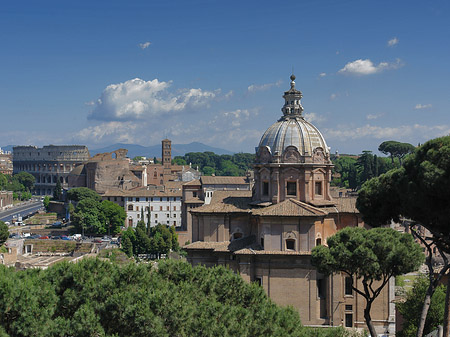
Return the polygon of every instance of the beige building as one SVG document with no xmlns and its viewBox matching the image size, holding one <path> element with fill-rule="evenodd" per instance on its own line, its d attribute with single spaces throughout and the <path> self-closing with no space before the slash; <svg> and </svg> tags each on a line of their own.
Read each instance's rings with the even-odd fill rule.
<svg viewBox="0 0 450 337">
<path fill-rule="evenodd" d="M 318 273 L 310 262 L 312 247 L 327 243 L 327 238 L 345 226 L 365 226 L 355 206 L 355 198 L 350 197 L 332 198 L 330 189 L 331 171 L 330 151 L 322 135 L 316 127 L 304 119 L 301 103 L 302 93 L 295 88 L 295 77 L 291 75 L 291 88 L 284 93 L 285 103 L 282 108 L 283 115 L 278 121 L 268 128 L 262 137 L 256 152 L 255 174 L 255 184 L 252 191 L 214 191 L 210 204 L 191 209 L 192 219 L 192 243 L 186 246 L 191 264 L 224 265 L 239 273 L 246 281 L 259 283 L 277 304 L 290 305 L 298 310 L 303 324 L 313 326 L 342 326 L 356 328 L 365 328 L 363 309 L 365 305 L 365 299 L 352 291 L 349 279 L 340 274 L 328 277 Z M 375 301 L 372 308 L 372 317 L 379 335 L 395 336 L 394 284 L 392 280 Z"/>
</svg>

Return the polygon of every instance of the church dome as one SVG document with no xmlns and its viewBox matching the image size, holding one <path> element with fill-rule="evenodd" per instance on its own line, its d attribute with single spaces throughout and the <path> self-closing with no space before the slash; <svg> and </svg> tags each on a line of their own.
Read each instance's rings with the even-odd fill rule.
<svg viewBox="0 0 450 337">
<path fill-rule="evenodd" d="M 296 161 L 310 161 L 304 157 L 311 157 L 319 154 L 326 162 L 329 158 L 329 149 L 324 138 L 318 129 L 312 124 L 304 119 L 302 115 L 303 109 L 300 101 L 302 97 L 302 93 L 295 88 L 295 76 L 291 75 L 291 88 L 284 93 L 285 104 L 282 108 L 283 116 L 275 123 L 268 128 L 261 138 L 257 151 L 261 161 L 271 161 L 284 162 L 284 158 L 287 151 L 291 152 L 290 158 L 293 152 L 298 157 Z M 280 160 L 274 160 L 276 156 Z"/>
</svg>

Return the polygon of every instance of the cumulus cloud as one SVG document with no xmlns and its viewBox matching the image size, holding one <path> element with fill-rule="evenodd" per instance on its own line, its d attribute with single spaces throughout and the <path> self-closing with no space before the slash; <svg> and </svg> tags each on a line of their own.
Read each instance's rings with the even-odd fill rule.
<svg viewBox="0 0 450 337">
<path fill-rule="evenodd" d="M 390 47 L 392 47 L 398 44 L 399 43 L 399 39 L 396 37 L 395 37 L 391 39 L 387 42 L 387 45 Z"/>
<path fill-rule="evenodd" d="M 201 90 L 200 88 L 184 89 L 173 92 L 169 90 L 172 82 L 166 82 L 156 79 L 148 81 L 136 78 L 122 83 L 112 84 L 106 87 L 99 98 L 95 103 L 94 109 L 90 113 L 88 118 L 93 120 L 114 121 L 118 121 L 137 120 L 171 113 L 180 112 L 206 105 L 220 93 L 220 90 L 214 92 Z"/>
<path fill-rule="evenodd" d="M 410 125 L 403 125 L 395 127 L 383 127 L 368 124 L 360 127 L 346 126 L 339 125 L 336 129 L 323 129 L 326 138 L 335 139 L 339 139 L 340 141 L 370 138 L 381 139 L 410 139 L 414 138 L 415 139 L 420 138 L 425 140 L 449 134 L 450 132 L 450 125 L 440 125 L 430 126 L 418 124 Z"/>
<path fill-rule="evenodd" d="M 141 43 L 140 42 L 139 47 L 143 50 L 147 48 L 151 45 L 151 42 L 147 41 L 148 42 Z"/>
<path fill-rule="evenodd" d="M 110 142 L 117 142 L 132 143 L 136 141 L 135 135 L 139 124 L 132 122 L 124 122 L 112 121 L 110 122 L 105 122 L 98 125 L 85 128 L 81 130 L 76 133 L 74 138 L 83 140 L 85 142 L 99 143 Z"/>
<path fill-rule="evenodd" d="M 414 109 L 418 110 L 423 109 L 428 109 L 432 107 L 432 104 L 416 104 L 414 108 Z"/>
<path fill-rule="evenodd" d="M 323 72 L 319 74 L 319 77 L 325 77 L 327 74 L 324 72 Z"/>
<path fill-rule="evenodd" d="M 248 91 L 249 92 L 264 91 L 269 89 L 275 86 L 275 87 L 279 87 L 282 83 L 282 82 L 280 79 L 279 81 L 272 83 L 268 83 L 259 85 L 253 84 L 247 87 Z"/>
<path fill-rule="evenodd" d="M 385 70 L 393 69 L 397 69 L 403 65 L 402 61 L 398 58 L 395 62 L 389 63 L 391 62 L 381 62 L 377 65 L 375 64 L 369 59 L 361 60 L 363 59 L 359 59 L 352 62 L 347 63 L 344 67 L 337 72 L 341 74 L 352 75 L 369 75 L 381 72 Z"/>
</svg>

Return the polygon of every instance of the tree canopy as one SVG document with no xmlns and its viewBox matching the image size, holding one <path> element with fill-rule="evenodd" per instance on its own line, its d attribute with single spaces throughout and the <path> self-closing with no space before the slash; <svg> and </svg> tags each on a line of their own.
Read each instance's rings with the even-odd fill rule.
<svg viewBox="0 0 450 337">
<path fill-rule="evenodd" d="M 299 315 L 294 309 L 278 307 L 267 296 L 259 285 L 245 283 L 240 276 L 223 267 L 208 268 L 191 266 L 185 262 L 169 260 L 161 261 L 156 268 L 149 264 L 137 264 L 131 263 L 121 266 L 97 259 L 84 259 L 77 263 L 59 263 L 45 270 L 16 271 L 0 265 L 0 335 L 5 336 L 140 336 L 335 336 L 344 335 L 342 329 L 326 329 L 320 334 L 301 326 Z"/>
<path fill-rule="evenodd" d="M 1 221 L 0 222 L 0 246 L 1 246 L 5 243 L 9 236 L 9 232 L 8 227 L 5 222 Z"/>
<path fill-rule="evenodd" d="M 402 159 L 407 155 L 414 152 L 415 151 L 415 147 L 411 144 L 407 143 L 403 143 L 396 141 L 386 141 L 382 143 L 379 146 L 378 150 L 383 153 L 390 156 L 393 164 L 394 162 L 394 158 L 398 158 L 401 166 L 402 162 Z"/>
<path fill-rule="evenodd" d="M 80 188 L 76 188 L 70 189 L 67 193 L 67 199 L 70 200 L 77 202 L 81 201 L 82 199 L 89 198 L 93 198 L 99 200 L 100 200 L 100 197 L 98 193 L 86 187 L 78 187 Z"/>
<path fill-rule="evenodd" d="M 352 289 L 366 299 L 366 306 L 364 310 L 364 316 L 371 336 L 377 336 L 372 322 L 370 312 L 373 301 L 377 298 L 391 277 L 407 273 L 418 269 L 424 259 L 421 247 L 413 241 L 413 237 L 409 234 L 402 234 L 390 228 L 376 228 L 368 230 L 358 227 L 346 227 L 327 239 L 328 246 L 318 246 L 312 249 L 312 264 L 322 273 L 327 275 L 342 272 L 352 278 L 360 279 L 364 289 L 358 289 L 352 281 Z"/>
</svg>

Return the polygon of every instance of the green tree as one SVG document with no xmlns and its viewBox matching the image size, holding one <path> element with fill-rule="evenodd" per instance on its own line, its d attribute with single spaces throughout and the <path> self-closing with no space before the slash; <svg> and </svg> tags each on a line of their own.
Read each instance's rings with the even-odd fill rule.
<svg viewBox="0 0 450 337">
<path fill-rule="evenodd" d="M 132 160 L 136 162 L 141 161 L 139 160 L 143 160 L 144 157 L 140 156 L 135 156 Z"/>
<path fill-rule="evenodd" d="M 115 234 L 119 233 L 121 228 L 124 224 L 124 222 L 126 217 L 126 213 L 124 209 L 120 206 L 113 202 L 107 200 L 103 200 L 100 204 L 99 208 L 103 215 L 105 219 L 106 225 L 109 230 L 111 234 Z"/>
<path fill-rule="evenodd" d="M 0 221 L 0 247 L 5 243 L 9 236 L 9 231 L 8 226 L 4 223 L 6 222 Z"/>
<path fill-rule="evenodd" d="M 6 187 L 8 183 L 8 179 L 7 179 L 6 175 L 5 175 L 1 173 L 0 174 L 0 190 L 4 190 Z"/>
<path fill-rule="evenodd" d="M 87 230 L 91 233 L 98 234 L 105 234 L 106 232 L 105 219 L 100 209 L 100 204 L 99 200 L 92 198 L 86 198 L 80 201 L 79 201 L 74 212 L 73 218 L 75 226 L 78 230 Z"/>
<path fill-rule="evenodd" d="M 402 160 L 405 156 L 414 152 L 416 148 L 412 145 L 408 143 L 403 143 L 396 141 L 386 141 L 382 143 L 379 146 L 378 150 L 383 153 L 387 155 L 390 155 L 392 162 L 393 165 L 394 163 L 394 158 L 398 158 L 400 165 L 402 165 Z"/>
<path fill-rule="evenodd" d="M 88 188 L 84 187 L 78 187 L 80 188 L 76 188 L 70 189 L 67 193 L 67 199 L 76 202 L 78 202 L 82 200 L 87 198 L 91 198 L 99 200 L 101 199 L 98 193 Z"/>
<path fill-rule="evenodd" d="M 27 172 L 19 172 L 13 176 L 13 179 L 16 180 L 25 187 L 26 190 L 31 191 L 34 189 L 35 181 L 36 180 L 34 176 L 31 174 Z"/>
<path fill-rule="evenodd" d="M 418 269 L 424 258 L 420 246 L 414 242 L 413 237 L 409 234 L 402 234 L 390 228 L 376 228 L 369 230 L 358 227 L 346 227 L 327 239 L 328 246 L 318 246 L 312 249 L 312 264 L 322 273 L 327 275 L 340 272 L 350 276 L 353 282 L 354 277 L 362 282 L 363 289 L 358 289 L 352 281 L 352 289 L 366 300 L 366 305 L 364 311 L 364 317 L 371 336 L 377 336 L 371 317 L 371 309 L 373 302 L 378 296 L 391 277 L 401 275 Z"/>
<path fill-rule="evenodd" d="M 418 327 L 418 322 L 420 321 L 424 302 L 429 284 L 427 277 L 421 276 L 414 281 L 413 288 L 407 293 L 405 302 L 399 302 L 396 307 L 403 317 L 404 321 L 401 331 L 397 332 L 397 337 L 413 337 L 417 335 Z M 436 290 L 431 297 L 430 305 L 423 330 L 423 334 L 428 334 L 434 330 L 443 323 L 445 304 L 445 287 L 441 285 L 436 288 Z"/>
<path fill-rule="evenodd" d="M 47 213 L 49 209 L 50 200 L 50 197 L 49 196 L 45 196 L 43 202 L 43 204 L 46 210 Z"/>
<path fill-rule="evenodd" d="M 62 196 L 62 187 L 60 182 L 58 178 L 56 184 L 56 185 L 54 189 L 53 195 L 53 199 L 57 201 L 61 200 Z"/>
<path fill-rule="evenodd" d="M 133 245 L 129 236 L 124 236 L 122 239 L 122 249 L 128 257 L 134 256 L 133 255 Z"/>
<path fill-rule="evenodd" d="M 357 201 L 357 206 L 363 216 L 365 222 L 377 226 L 389 223 L 393 220 L 397 221 L 402 216 L 409 218 L 428 229 L 432 234 L 433 243 L 446 253 L 450 253 L 450 210 L 448 206 L 450 198 L 450 147 L 450 137 L 448 136 L 428 141 L 406 158 L 403 167 L 391 171 L 367 183 L 360 192 Z M 449 334 L 450 306 L 449 290 L 447 291 L 445 320 L 444 321 L 444 334 Z M 432 287 L 430 282 L 430 291 L 424 304 L 424 313 L 421 319 L 420 326 L 424 325 L 427 307 L 432 294 Z"/>
</svg>

